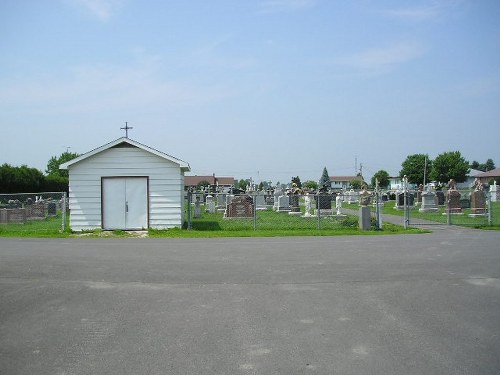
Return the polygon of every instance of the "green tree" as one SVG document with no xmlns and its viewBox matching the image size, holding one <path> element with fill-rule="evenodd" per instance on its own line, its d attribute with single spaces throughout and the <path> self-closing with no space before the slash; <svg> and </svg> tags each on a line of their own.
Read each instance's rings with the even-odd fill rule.
<svg viewBox="0 0 500 375">
<path fill-rule="evenodd" d="M 472 169 L 479 170 L 483 170 L 481 169 L 480 168 L 480 163 L 478 161 L 474 161 L 470 164 L 470 168 Z"/>
<path fill-rule="evenodd" d="M 470 169 L 469 164 L 461 155 L 460 151 L 453 151 L 451 152 L 446 152 L 438 155 L 432 164 L 432 169 L 430 175 L 430 179 L 443 183 L 447 182 L 451 179 L 453 179 L 457 182 L 464 182 Z"/>
<path fill-rule="evenodd" d="M 427 154 L 414 154 L 408 156 L 402 164 L 402 168 L 400 172 L 400 177 L 407 176 L 409 183 L 416 184 L 423 184 L 425 179 L 425 182 L 429 181 L 430 172 L 432 167 L 433 162 L 429 158 Z M 425 178 L 424 177 L 424 170 L 425 172 Z"/>
<path fill-rule="evenodd" d="M 35 168 L 31 168 L 25 165 L 19 167 L 15 167 L 5 163 L 0 168 L 0 193 L 32 193 L 44 191 L 45 177 L 42 172 Z"/>
<path fill-rule="evenodd" d="M 318 186 L 319 190 L 324 192 L 331 188 L 331 181 L 326 167 L 324 167 L 322 174 L 319 181 Z"/>
<path fill-rule="evenodd" d="M 488 158 L 485 164 L 485 171 L 489 171 L 494 169 L 496 168 L 495 165 L 494 161 L 490 158 L 489 160 Z"/>
<path fill-rule="evenodd" d="M 205 188 L 211 185 L 210 184 L 208 181 L 204 180 L 203 180 L 199 182 L 196 186 L 196 190 L 199 191 L 203 189 L 201 188 Z"/>
<path fill-rule="evenodd" d="M 485 172 L 488 171 L 492 170 L 496 168 L 495 165 L 494 161 L 490 158 L 484 163 L 480 163 L 476 161 L 474 161 L 470 164 L 470 168 L 473 169 Z"/>
<path fill-rule="evenodd" d="M 357 190 L 361 189 L 363 182 L 360 180 L 351 180 L 350 183 L 351 188 Z"/>
<path fill-rule="evenodd" d="M 292 177 L 292 181 L 291 182 L 296 184 L 298 189 L 302 188 L 302 184 L 299 176 L 295 176 L 297 177 Z"/>
<path fill-rule="evenodd" d="M 373 176 L 371 180 L 371 184 L 374 188 L 376 185 L 376 180 L 378 179 L 380 188 L 387 188 L 389 184 L 390 183 L 389 178 L 390 177 L 387 171 L 383 170 L 378 170 Z"/>
<path fill-rule="evenodd" d="M 304 188 L 306 188 L 310 190 L 317 190 L 318 188 L 318 183 L 314 181 L 310 180 L 308 180 L 302 184 Z"/>
<path fill-rule="evenodd" d="M 250 183 L 250 182 L 247 178 L 246 180 L 244 179 L 240 179 L 238 183 L 237 189 L 238 187 L 241 190 L 246 190 L 247 185 L 251 184 Z"/>
<path fill-rule="evenodd" d="M 59 167 L 60 165 L 69 161 L 81 155 L 66 151 L 64 152 L 58 157 L 55 156 L 51 157 L 47 164 L 46 174 L 54 176 L 54 175 L 68 178 L 68 170 L 60 170 Z"/>
</svg>

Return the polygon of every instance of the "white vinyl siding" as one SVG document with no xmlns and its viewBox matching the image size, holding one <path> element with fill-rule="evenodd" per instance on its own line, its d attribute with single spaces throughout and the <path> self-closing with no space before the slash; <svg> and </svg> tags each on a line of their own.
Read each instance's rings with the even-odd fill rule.
<svg viewBox="0 0 500 375">
<path fill-rule="evenodd" d="M 149 224 L 151 228 L 163 229 L 182 226 L 183 220 L 183 192 L 184 176 L 179 165 L 172 161 L 168 160 L 137 147 L 112 147 L 89 157 L 74 164 L 69 167 L 70 179 L 69 193 L 70 209 L 70 226 L 73 231 L 91 230 L 102 228 L 101 213 L 101 177 L 117 177 L 138 176 L 149 177 Z"/>
</svg>

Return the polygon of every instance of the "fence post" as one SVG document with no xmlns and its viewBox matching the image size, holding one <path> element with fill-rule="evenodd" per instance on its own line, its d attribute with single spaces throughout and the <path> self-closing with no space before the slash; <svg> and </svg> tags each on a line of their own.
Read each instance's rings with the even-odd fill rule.
<svg viewBox="0 0 500 375">
<path fill-rule="evenodd" d="M 191 198 L 192 192 L 189 190 L 188 189 L 187 196 L 187 206 L 188 224 L 187 229 L 190 230 L 192 229 L 191 212 Z"/>
<path fill-rule="evenodd" d="M 488 225 L 492 226 L 492 214 L 491 195 L 491 191 L 488 191 L 487 205 L 488 213 Z"/>
<path fill-rule="evenodd" d="M 67 193 L 65 192 L 63 192 L 62 203 L 61 214 L 62 212 L 62 232 L 64 232 L 65 231 L 66 217 L 67 197 Z"/>
<path fill-rule="evenodd" d="M 256 225 L 257 219 L 256 221 L 257 215 L 257 209 L 256 200 L 257 192 L 253 192 L 253 223 L 254 231 L 256 231 Z"/>
<path fill-rule="evenodd" d="M 382 228 L 381 218 L 380 205 L 380 197 L 379 182 L 377 177 L 376 182 L 375 196 L 376 212 L 376 225 L 378 230 L 381 230 Z"/>
<path fill-rule="evenodd" d="M 403 193 L 403 197 L 404 203 L 403 201 L 404 211 L 404 228 L 406 229 L 408 228 L 409 220 L 409 215 L 408 196 L 408 179 L 406 175 L 405 175 L 403 179 L 403 189 L 404 189 Z"/>
<path fill-rule="evenodd" d="M 317 229 L 320 230 L 321 230 L 321 224 L 320 207 L 319 198 L 320 200 L 319 190 L 316 195 L 316 204 L 317 222 Z"/>
<path fill-rule="evenodd" d="M 448 196 L 446 199 L 446 203 L 447 221 L 447 225 L 452 225 L 451 216 L 450 199 Z M 448 192 L 447 190 L 447 195 L 449 195 Z"/>
</svg>

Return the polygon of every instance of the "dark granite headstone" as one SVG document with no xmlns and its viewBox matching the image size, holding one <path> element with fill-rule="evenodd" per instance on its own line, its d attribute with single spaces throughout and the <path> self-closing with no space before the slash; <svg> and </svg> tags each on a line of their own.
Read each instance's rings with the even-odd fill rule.
<svg viewBox="0 0 500 375">
<path fill-rule="evenodd" d="M 404 206 L 404 193 L 399 193 L 397 196 L 397 205 L 400 206 Z M 408 193 L 407 196 L 407 203 L 409 206 L 413 206 L 414 202 L 414 196 L 412 193 Z"/>
<path fill-rule="evenodd" d="M 299 199 L 299 195 L 290 195 L 289 198 L 290 212 L 300 212 Z"/>
<path fill-rule="evenodd" d="M 436 204 L 440 206 L 441 206 L 445 204 L 445 196 L 444 192 L 439 190 L 440 191 L 436 191 L 436 195 L 435 200 L 436 198 Z"/>
<path fill-rule="evenodd" d="M 57 204 L 54 202 L 49 202 L 47 206 L 48 214 L 50 216 L 56 216 L 57 214 Z"/>
<path fill-rule="evenodd" d="M 324 195 L 318 195 L 317 197 L 317 201 L 316 208 L 323 209 L 331 209 L 331 206 L 332 198 L 330 195 L 326 194 Z"/>
<path fill-rule="evenodd" d="M 249 196 L 238 196 L 233 198 L 231 202 L 227 205 L 225 218 L 252 218 L 254 215 L 253 199 Z"/>
</svg>

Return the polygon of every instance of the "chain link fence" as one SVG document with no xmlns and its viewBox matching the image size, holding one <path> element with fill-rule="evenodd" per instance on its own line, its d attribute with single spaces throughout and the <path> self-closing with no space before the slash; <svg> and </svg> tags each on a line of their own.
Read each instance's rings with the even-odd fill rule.
<svg viewBox="0 0 500 375">
<path fill-rule="evenodd" d="M 244 194 L 188 192 L 186 209 L 187 229 L 206 230 L 320 230 L 346 228 L 358 228 L 361 203 L 367 199 L 364 203 L 371 211 L 371 229 L 382 229 L 383 223 L 387 221 L 406 227 L 441 225 L 459 225 L 477 227 L 500 225 L 500 200 L 494 199 L 489 191 L 456 190 L 452 191 L 421 191 L 409 189 L 405 191 L 359 190 L 342 191 L 330 194 L 321 194 L 275 195 L 263 192 L 255 192 Z"/>
<path fill-rule="evenodd" d="M 451 225 L 472 226 L 474 227 L 496 225 L 500 224 L 497 222 L 499 218 L 495 213 L 500 207 L 498 202 L 492 202 L 492 195 L 489 191 L 464 189 L 455 189 L 451 190 L 429 191 L 408 190 L 406 194 L 406 205 L 401 204 L 405 194 L 401 192 L 396 200 L 394 208 L 403 210 L 406 225 L 420 225 L 423 223 L 427 225 L 438 225 L 442 224 Z"/>
<path fill-rule="evenodd" d="M 358 218 L 345 214 L 341 208 L 342 196 L 337 200 L 337 194 L 311 194 L 277 195 L 261 192 L 255 192 L 244 194 L 187 192 L 186 216 L 188 229 L 205 230 L 249 231 L 258 230 L 320 230 L 350 228 L 358 228 Z"/>
<path fill-rule="evenodd" d="M 8 226 L 15 228 L 19 231 L 26 230 L 43 233 L 45 231 L 52 231 L 56 229 L 63 231 L 66 229 L 67 197 L 66 192 L 41 192 L 37 193 L 0 194 L 0 230 Z"/>
</svg>

